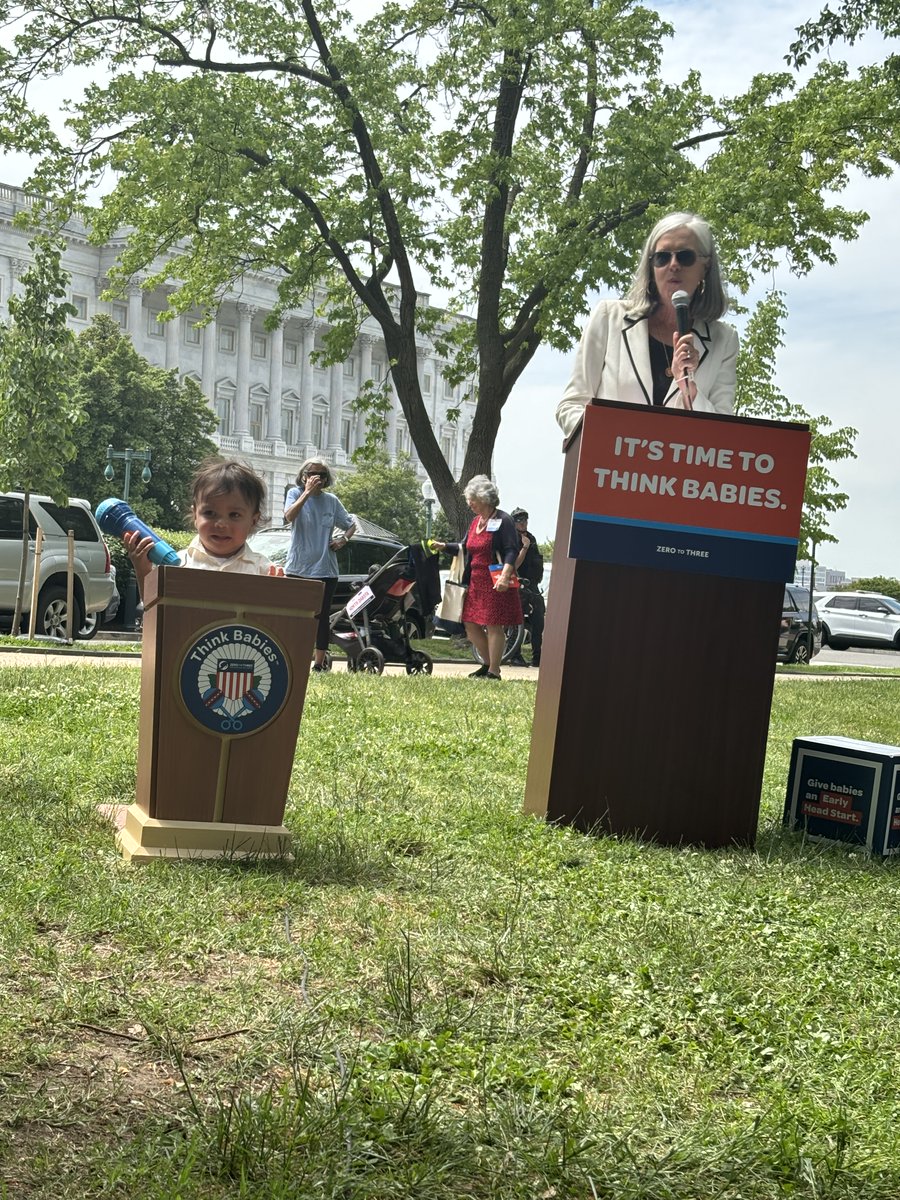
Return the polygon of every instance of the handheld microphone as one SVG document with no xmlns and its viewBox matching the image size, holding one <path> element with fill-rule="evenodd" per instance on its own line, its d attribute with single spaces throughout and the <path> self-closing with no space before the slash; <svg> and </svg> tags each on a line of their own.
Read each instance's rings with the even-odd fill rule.
<svg viewBox="0 0 900 1200">
<path fill-rule="evenodd" d="M 158 565 L 180 565 L 180 558 L 177 551 L 166 542 L 139 518 L 128 503 L 113 497 L 102 501 L 96 508 L 95 515 L 101 530 L 106 533 L 121 539 L 125 532 L 136 532 L 142 537 L 150 537 L 155 540 L 148 552 L 149 561 Z"/>
<path fill-rule="evenodd" d="M 678 335 L 682 336 L 688 333 L 692 327 L 692 322 L 690 312 L 690 298 L 687 292 L 683 290 L 677 290 L 672 295 L 672 301 L 675 311 Z M 688 383 L 693 382 L 693 371 L 689 366 L 685 372 L 684 378 Z"/>
</svg>

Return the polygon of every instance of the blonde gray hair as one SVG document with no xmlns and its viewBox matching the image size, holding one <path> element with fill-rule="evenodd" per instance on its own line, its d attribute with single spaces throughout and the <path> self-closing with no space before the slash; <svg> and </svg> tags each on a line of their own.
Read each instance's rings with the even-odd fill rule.
<svg viewBox="0 0 900 1200">
<path fill-rule="evenodd" d="M 475 499 L 483 503 L 488 504 L 495 508 L 499 506 L 499 492 L 494 482 L 488 477 L 484 475 L 476 475 L 469 480 L 464 489 L 464 498 L 468 501 Z"/>
<path fill-rule="evenodd" d="M 304 484 L 306 475 L 313 466 L 321 466 L 325 472 L 325 487 L 331 487 L 334 481 L 333 471 L 328 463 L 320 457 L 315 457 L 306 460 L 301 466 L 296 477 L 296 483 L 298 487 Z"/>
<path fill-rule="evenodd" d="M 696 238 L 702 255 L 708 258 L 708 272 L 691 299 L 691 313 L 694 318 L 715 320 L 721 318 L 728 309 L 728 299 L 722 277 L 715 243 L 711 228 L 705 220 L 696 214 L 687 212 L 673 212 L 660 219 L 653 228 L 644 244 L 639 262 L 625 299 L 626 311 L 633 317 L 649 316 L 659 303 L 652 266 L 652 255 L 660 238 L 678 229 L 688 229 Z"/>
</svg>

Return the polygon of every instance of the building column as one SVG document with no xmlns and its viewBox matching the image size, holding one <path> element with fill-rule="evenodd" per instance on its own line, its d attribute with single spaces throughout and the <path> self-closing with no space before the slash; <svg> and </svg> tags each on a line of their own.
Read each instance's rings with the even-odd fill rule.
<svg viewBox="0 0 900 1200">
<path fill-rule="evenodd" d="M 343 448 L 341 444 L 341 425 L 343 413 L 343 362 L 333 363 L 330 370 L 329 411 L 327 442 L 326 452 L 336 461 L 343 455 Z"/>
<path fill-rule="evenodd" d="M 165 370 L 171 370 L 178 367 L 180 354 L 180 335 L 182 323 L 182 318 L 180 314 L 165 322 Z"/>
<path fill-rule="evenodd" d="M 215 389 L 217 346 L 217 329 L 216 320 L 213 316 L 202 329 L 202 354 L 201 377 L 201 389 L 211 408 L 215 411 Z"/>
<path fill-rule="evenodd" d="M 236 306 L 239 320 L 237 358 L 235 410 L 235 425 L 234 434 L 239 437 L 249 438 L 249 375 L 251 352 L 251 332 L 252 320 L 257 310 L 255 306 L 239 302 Z"/>
<path fill-rule="evenodd" d="M 312 318 L 306 318 L 299 322 L 302 337 L 301 346 L 300 424 L 297 442 L 308 450 L 311 443 L 312 431 L 313 377 L 314 368 L 311 358 L 315 345 L 316 320 Z"/>
<path fill-rule="evenodd" d="M 359 340 L 361 351 L 359 386 L 358 393 L 367 383 L 371 382 L 372 364 L 372 350 L 378 340 L 373 336 L 365 333 L 360 335 Z M 356 425 L 356 447 L 363 445 L 366 439 L 366 431 L 368 416 L 366 412 L 361 411 L 357 414 Z"/>
<path fill-rule="evenodd" d="M 390 459 L 393 463 L 397 457 L 396 443 L 399 403 L 393 379 L 393 375 L 388 365 L 388 375 L 387 384 L 390 407 L 387 417 L 387 446 Z"/>
<path fill-rule="evenodd" d="M 132 279 L 127 286 L 128 312 L 128 335 L 137 346 L 137 339 L 142 339 L 144 334 L 142 326 L 143 310 L 143 291 L 140 279 Z"/>
<path fill-rule="evenodd" d="M 280 325 L 270 333 L 270 345 L 269 397 L 268 401 L 266 436 L 269 441 L 281 440 L 282 436 L 281 422 L 283 383 L 283 349 L 284 327 Z"/>
</svg>

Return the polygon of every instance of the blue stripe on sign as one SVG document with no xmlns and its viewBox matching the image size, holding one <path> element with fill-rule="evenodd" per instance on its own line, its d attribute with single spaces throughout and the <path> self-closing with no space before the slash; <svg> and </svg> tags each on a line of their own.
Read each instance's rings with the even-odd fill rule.
<svg viewBox="0 0 900 1200">
<path fill-rule="evenodd" d="M 707 536 L 765 541 L 787 545 L 797 546 L 797 539 L 792 538 L 741 531 L 725 530 L 692 525 L 688 526 L 658 522 L 650 522 L 631 519 L 606 516 L 598 514 L 575 512 L 574 520 L 613 524 L 662 531 L 703 534 Z"/>
<path fill-rule="evenodd" d="M 784 582 L 793 579 L 797 548 L 797 540 L 780 537 L 756 536 L 749 534 L 599 517 L 595 515 L 575 513 L 569 551 L 570 557 L 628 565 L 746 579 Z"/>
</svg>

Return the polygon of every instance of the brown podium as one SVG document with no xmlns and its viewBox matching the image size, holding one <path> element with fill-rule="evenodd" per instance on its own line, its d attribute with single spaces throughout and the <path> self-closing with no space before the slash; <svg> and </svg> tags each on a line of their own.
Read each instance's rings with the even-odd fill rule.
<svg viewBox="0 0 900 1200">
<path fill-rule="evenodd" d="M 809 443 L 806 426 L 595 401 L 567 443 L 549 600 L 526 786 L 525 811 L 589 831 L 636 837 L 665 844 L 750 845 L 755 841 L 785 581 L 793 577 Z"/>
<path fill-rule="evenodd" d="M 323 588 L 321 582 L 162 567 L 146 579 L 136 800 L 127 810 L 124 827 L 118 832 L 119 845 L 125 859 L 287 856 L 291 837 L 282 822 L 304 701 Z"/>
</svg>

